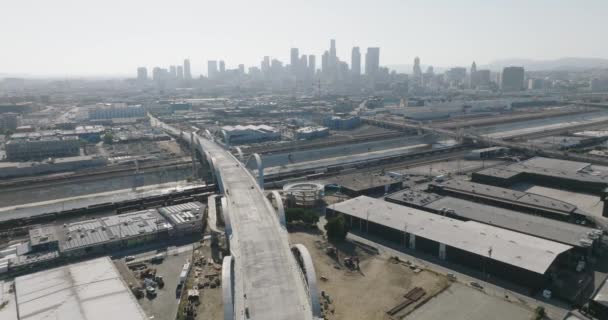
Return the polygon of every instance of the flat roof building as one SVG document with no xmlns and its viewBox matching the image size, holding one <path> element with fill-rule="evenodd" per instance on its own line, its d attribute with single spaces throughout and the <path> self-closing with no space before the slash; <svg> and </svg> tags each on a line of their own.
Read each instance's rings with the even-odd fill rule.
<svg viewBox="0 0 608 320">
<path fill-rule="evenodd" d="M 350 174 L 339 175 L 327 178 L 327 183 L 338 185 L 343 193 L 353 197 L 361 195 L 367 195 L 378 194 L 380 195 L 399 190 L 402 186 L 402 180 L 387 175 L 375 173 L 352 173 Z"/>
<path fill-rule="evenodd" d="M 50 319 L 73 320 L 143 320 L 148 318 L 121 277 L 118 271 L 108 256 L 18 277 L 15 280 L 15 290 L 18 314 L 17 320 L 37 320 Z"/>
<path fill-rule="evenodd" d="M 267 141 L 280 140 L 281 136 L 280 132 L 273 127 L 266 125 L 245 125 L 247 126 L 238 125 L 236 126 L 223 126 L 222 131 L 226 143 L 231 144 L 238 144 L 257 143 Z"/>
<path fill-rule="evenodd" d="M 599 245 L 599 236 L 600 230 L 579 225 L 555 220 L 535 215 L 528 214 L 518 211 L 493 206 L 473 201 L 447 196 L 442 196 L 437 194 L 413 190 L 405 190 L 397 192 L 386 197 L 386 201 L 424 210 L 461 220 L 471 220 L 530 235 L 572 246 L 579 249 L 585 253 L 590 253 L 590 249 L 595 245 Z"/>
<path fill-rule="evenodd" d="M 61 157 L 76 156 L 80 154 L 80 142 L 78 137 L 67 136 L 63 137 L 47 137 L 36 139 L 12 139 L 5 144 L 7 161 L 15 161 L 37 159 L 42 159 L 52 157 Z"/>
<path fill-rule="evenodd" d="M 351 230 L 373 234 L 403 244 L 407 241 L 407 247 L 437 256 L 441 259 L 453 261 L 477 269 L 484 265 L 483 272 L 490 273 L 531 288 L 542 288 L 548 281 L 547 272 L 562 254 L 572 250 L 571 246 L 472 221 L 461 221 L 419 210 L 364 196 L 360 196 L 328 207 L 329 212 L 335 214 L 340 213 L 345 215 L 347 224 Z"/>
</svg>

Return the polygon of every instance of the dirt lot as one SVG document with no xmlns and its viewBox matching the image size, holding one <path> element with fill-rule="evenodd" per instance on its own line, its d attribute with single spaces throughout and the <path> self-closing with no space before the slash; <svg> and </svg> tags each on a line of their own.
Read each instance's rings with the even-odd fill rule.
<svg viewBox="0 0 608 320">
<path fill-rule="evenodd" d="M 347 241 L 337 246 L 340 259 L 336 259 L 326 253 L 326 248 L 330 245 L 323 239 L 321 234 L 313 234 L 301 232 L 292 232 L 290 236 L 291 242 L 304 244 L 308 248 L 313 259 L 320 289 L 330 296 L 331 304 L 324 306 L 326 299 L 322 298 L 322 305 L 326 310 L 326 319 L 337 320 L 343 319 L 347 320 L 392 319 L 385 313 L 405 300 L 404 295 L 417 286 L 425 290 L 425 295 L 418 300 L 394 315 L 393 319 L 400 319 L 409 314 L 412 310 L 449 286 L 449 282 L 445 277 L 432 272 L 419 269 L 415 271 L 403 262 L 397 262 L 387 256 L 379 256 L 371 249 Z M 344 257 L 356 255 L 359 259 L 359 270 L 349 270 L 344 264 Z"/>
</svg>

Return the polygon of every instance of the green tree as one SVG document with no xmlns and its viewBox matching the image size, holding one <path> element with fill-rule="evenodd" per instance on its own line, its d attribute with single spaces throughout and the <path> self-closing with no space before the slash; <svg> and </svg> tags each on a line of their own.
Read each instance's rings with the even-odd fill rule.
<svg viewBox="0 0 608 320">
<path fill-rule="evenodd" d="M 103 136 L 103 140 L 104 144 L 112 144 L 113 142 L 114 137 L 113 136 L 111 133 L 107 133 Z"/>
<path fill-rule="evenodd" d="M 537 320 L 541 320 L 545 318 L 546 314 L 544 307 L 540 306 L 537 306 L 535 309 L 532 319 Z"/>
<path fill-rule="evenodd" d="M 329 219 L 324 227 L 327 233 L 327 237 L 331 240 L 338 241 L 344 241 L 348 232 L 348 229 L 345 223 L 344 215 L 339 215 Z"/>
<path fill-rule="evenodd" d="M 300 208 L 289 208 L 285 210 L 286 220 L 287 223 L 291 223 L 299 221 L 303 222 L 307 224 L 315 224 L 318 222 L 319 218 L 318 214 L 313 210 L 306 209 Z"/>
</svg>

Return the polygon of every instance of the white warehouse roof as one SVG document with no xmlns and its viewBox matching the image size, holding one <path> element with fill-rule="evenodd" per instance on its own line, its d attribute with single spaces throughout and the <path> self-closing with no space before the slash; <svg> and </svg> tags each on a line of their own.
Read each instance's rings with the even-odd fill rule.
<svg viewBox="0 0 608 320">
<path fill-rule="evenodd" d="M 572 248 L 571 246 L 472 221 L 463 222 L 424 211 L 364 196 L 360 196 L 328 207 L 336 211 L 362 219 L 368 219 L 374 223 L 401 230 L 405 227 L 407 232 L 431 240 L 466 251 L 541 274 L 546 272 L 558 255 Z"/>
<path fill-rule="evenodd" d="M 108 257 L 104 257 L 35 273 L 16 278 L 15 283 L 19 320 L 35 320 L 50 319 L 73 320 L 143 320 L 147 318 L 140 306 L 122 279 L 113 263 Z"/>
</svg>

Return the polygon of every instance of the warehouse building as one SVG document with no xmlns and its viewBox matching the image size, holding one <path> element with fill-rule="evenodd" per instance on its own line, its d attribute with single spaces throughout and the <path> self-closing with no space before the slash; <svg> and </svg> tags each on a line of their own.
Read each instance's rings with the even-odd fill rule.
<svg viewBox="0 0 608 320">
<path fill-rule="evenodd" d="M 590 163 L 562 160 L 540 157 L 535 157 L 528 160 L 504 166 L 486 169 L 472 174 L 472 181 L 482 183 L 499 186 L 508 187 L 518 183 L 525 182 L 552 187 L 559 186 L 565 189 L 603 195 L 608 185 L 608 174 L 595 170 Z"/>
<path fill-rule="evenodd" d="M 199 202 L 189 202 L 186 203 L 175 205 L 159 208 L 158 211 L 163 217 L 173 225 L 173 228 L 171 234 L 181 236 L 187 235 L 198 232 L 201 233 L 203 229 L 204 211 L 205 213 L 206 206 Z"/>
<path fill-rule="evenodd" d="M 197 232 L 202 233 L 202 229 L 205 205 L 199 202 L 192 202 L 182 204 L 147 210 L 125 213 L 118 215 L 80 221 L 62 225 L 52 225 L 33 228 L 29 231 L 32 251 L 41 252 L 52 250 L 58 250 L 60 255 L 65 257 L 78 256 L 94 253 L 105 253 L 129 247 L 133 247 L 155 241 L 167 240 L 173 237 L 187 235 Z"/>
<path fill-rule="evenodd" d="M 513 190 L 505 188 L 462 180 L 451 180 L 440 184 L 434 183 L 428 186 L 429 190 L 440 194 L 452 196 L 490 204 L 501 207 L 539 215 L 557 220 L 574 222 L 578 220 L 587 220 L 586 218 L 589 214 L 581 210 L 574 205 L 557 199 L 531 193 Z"/>
<path fill-rule="evenodd" d="M 77 137 L 44 137 L 46 138 L 34 139 L 12 139 L 5 144 L 6 154 L 7 160 L 12 161 L 17 161 L 48 158 L 53 157 L 66 157 L 79 155 L 80 151 L 80 142 Z"/>
<path fill-rule="evenodd" d="M 362 195 L 382 195 L 402 189 L 402 182 L 400 179 L 387 175 L 376 173 L 350 173 L 327 178 L 327 184 L 332 184 L 339 188 L 341 192 L 351 197 L 356 197 Z"/>
<path fill-rule="evenodd" d="M 551 282 L 550 273 L 566 263 L 571 246 L 472 221 L 461 221 L 365 196 L 361 196 L 331 206 L 327 208 L 329 214 L 343 214 L 350 230 L 358 233 L 376 236 L 424 253 L 430 254 L 444 260 L 451 261 L 499 278 L 508 280 L 533 290 L 544 288 Z"/>
<path fill-rule="evenodd" d="M 228 144 L 233 145 L 255 143 L 278 140 L 281 140 L 281 134 L 273 127 L 266 125 L 245 125 L 247 126 L 238 125 L 236 126 L 222 126 L 222 132 L 224 137 L 224 141 Z"/>
<path fill-rule="evenodd" d="M 119 104 L 115 105 L 99 105 L 89 109 L 88 114 L 89 120 L 106 120 L 128 118 L 144 118 L 146 115 L 145 109 L 140 105 L 132 105 Z"/>
<path fill-rule="evenodd" d="M 169 223 L 154 209 L 135 212 L 67 224 L 62 227 L 56 226 L 56 232 L 58 239 L 58 244 L 61 254 L 65 256 L 81 256 L 85 254 L 111 252 L 118 249 L 126 247 L 132 247 L 153 241 L 167 239 L 173 226 Z"/>
<path fill-rule="evenodd" d="M 323 125 L 333 130 L 350 130 L 358 127 L 361 125 L 361 121 L 360 117 L 356 116 L 328 116 L 323 121 Z"/>
<path fill-rule="evenodd" d="M 15 280 L 15 290 L 17 309 L 17 320 L 72 319 L 103 320 L 107 319 L 118 320 L 143 320 L 148 318 L 120 275 L 118 271 L 109 257 L 103 257 L 18 277 Z"/>
<path fill-rule="evenodd" d="M 325 127 L 302 127 L 304 128 L 300 128 L 295 131 L 295 138 L 298 139 L 309 140 L 328 136 L 329 134 L 329 128 Z"/>
<path fill-rule="evenodd" d="M 403 190 L 390 195 L 385 198 L 386 201 L 446 216 L 452 218 L 465 221 L 474 221 L 534 236 L 572 246 L 580 257 L 585 257 L 591 255 L 599 249 L 601 241 L 601 230 L 547 218 L 514 210 L 497 207 L 477 202 L 450 196 L 444 196 L 433 193 L 414 190 Z"/>
</svg>

